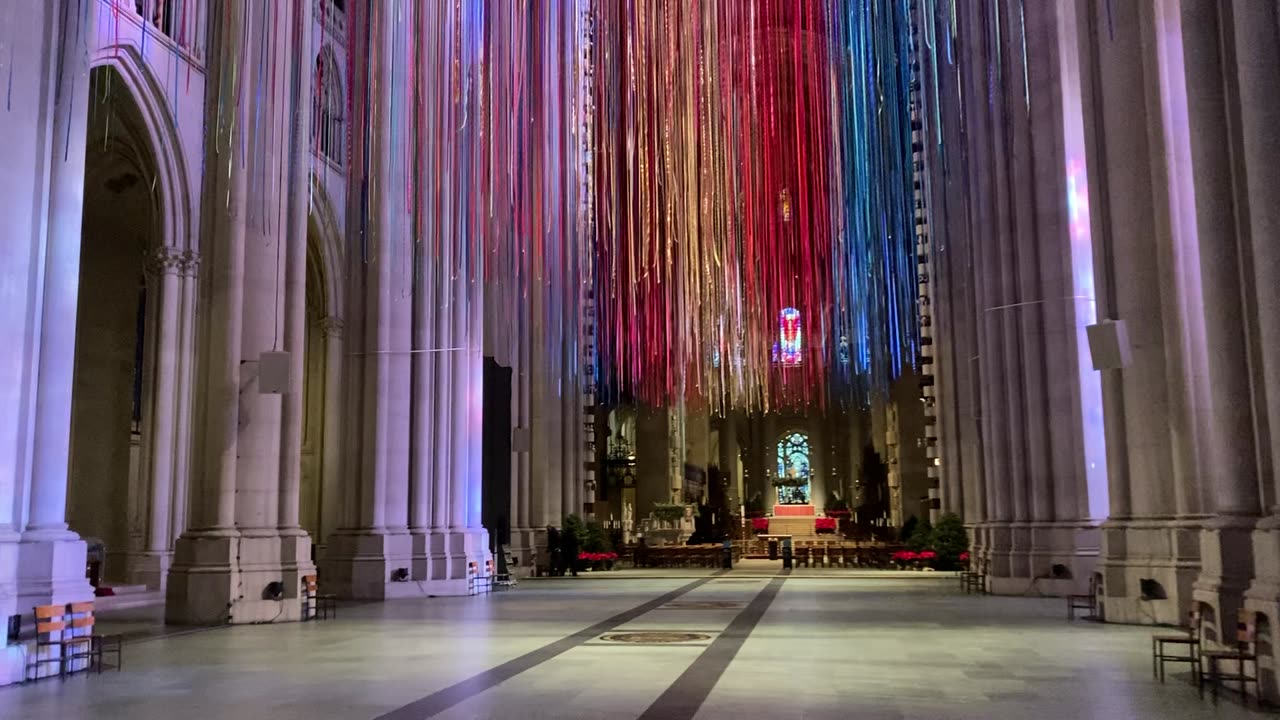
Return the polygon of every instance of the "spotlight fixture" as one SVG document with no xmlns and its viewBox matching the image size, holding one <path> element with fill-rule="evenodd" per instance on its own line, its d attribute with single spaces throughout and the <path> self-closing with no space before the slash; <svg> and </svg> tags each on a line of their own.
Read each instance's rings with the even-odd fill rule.
<svg viewBox="0 0 1280 720">
<path fill-rule="evenodd" d="M 284 586 L 282 582 L 274 581 L 269 583 L 264 589 L 261 597 L 266 600 L 278 601 L 282 599 L 284 594 Z"/>
<path fill-rule="evenodd" d="M 398 568 L 392 571 L 391 578 L 391 582 L 407 582 L 409 578 L 409 572 L 407 568 Z"/>
</svg>

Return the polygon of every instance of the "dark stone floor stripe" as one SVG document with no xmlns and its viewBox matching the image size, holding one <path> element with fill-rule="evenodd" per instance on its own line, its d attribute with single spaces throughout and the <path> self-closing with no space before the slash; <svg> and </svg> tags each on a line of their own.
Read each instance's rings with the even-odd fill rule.
<svg viewBox="0 0 1280 720">
<path fill-rule="evenodd" d="M 374 720 L 425 720 L 558 656 L 642 615 L 662 606 L 723 574 L 723 569 L 709 576 L 698 579 L 660 596 L 602 621 L 575 633 L 480 673 L 388 713 L 379 716 Z"/>
<path fill-rule="evenodd" d="M 786 578 L 781 576 L 773 578 L 769 583 L 710 645 L 641 716 L 638 720 L 689 720 L 693 718 L 779 592 Z"/>
</svg>

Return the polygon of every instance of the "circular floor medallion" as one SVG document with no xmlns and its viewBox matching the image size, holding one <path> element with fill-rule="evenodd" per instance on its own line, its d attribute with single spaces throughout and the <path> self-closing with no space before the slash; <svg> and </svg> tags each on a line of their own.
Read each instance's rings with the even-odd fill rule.
<svg viewBox="0 0 1280 720">
<path fill-rule="evenodd" d="M 601 639 L 607 642 L 638 644 L 666 644 L 692 642 L 709 640 L 710 636 L 705 634 L 686 632 L 658 631 L 647 631 L 645 632 L 623 632 L 606 634 Z"/>
</svg>

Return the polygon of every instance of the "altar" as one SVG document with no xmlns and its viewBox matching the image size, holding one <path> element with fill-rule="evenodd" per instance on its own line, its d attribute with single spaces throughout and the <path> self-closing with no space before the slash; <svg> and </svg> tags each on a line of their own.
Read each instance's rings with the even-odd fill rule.
<svg viewBox="0 0 1280 720">
<path fill-rule="evenodd" d="M 773 517 L 807 517 L 811 518 L 816 516 L 816 511 L 814 505 L 810 503 L 800 504 L 785 504 L 779 503 L 773 507 Z"/>
</svg>

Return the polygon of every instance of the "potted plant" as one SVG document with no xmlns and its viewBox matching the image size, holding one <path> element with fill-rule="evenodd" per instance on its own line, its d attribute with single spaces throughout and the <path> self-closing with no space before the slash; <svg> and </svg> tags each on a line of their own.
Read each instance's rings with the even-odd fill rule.
<svg viewBox="0 0 1280 720">
<path fill-rule="evenodd" d="M 767 533 L 769 528 L 769 517 L 756 517 L 752 519 L 752 529 L 756 534 Z"/>
<path fill-rule="evenodd" d="M 937 570 L 953 570 L 961 568 L 968 563 L 968 553 L 969 539 L 962 520 L 955 513 L 947 513 L 940 518 L 936 526 L 932 528 L 928 547 L 937 553 Z"/>
<path fill-rule="evenodd" d="M 612 569 L 613 561 L 617 559 L 617 555 L 613 551 L 613 546 L 602 524 L 598 522 L 586 523 L 582 548 L 583 552 L 579 554 L 579 559 L 591 563 L 591 569 Z"/>
<path fill-rule="evenodd" d="M 932 550 L 924 550 L 917 553 L 917 561 L 916 565 L 917 569 L 933 569 L 938 557 L 937 553 Z"/>
<path fill-rule="evenodd" d="M 656 520 L 665 524 L 673 524 L 678 523 L 685 517 L 686 511 L 686 505 L 679 503 L 655 503 L 652 513 Z"/>
<path fill-rule="evenodd" d="M 815 519 L 815 532 L 818 534 L 833 534 L 836 530 L 837 520 L 833 517 L 820 517 Z"/>
<path fill-rule="evenodd" d="M 614 564 L 618 557 L 617 553 L 613 552 L 583 552 L 578 555 L 578 560 L 583 563 L 588 563 L 592 566 L 589 569 L 613 570 Z"/>
<path fill-rule="evenodd" d="M 913 567 L 918 559 L 918 555 L 915 551 L 909 550 L 900 550 L 895 552 L 891 556 L 891 561 L 896 565 L 898 569 L 903 570 Z"/>
<path fill-rule="evenodd" d="M 585 548 L 587 537 L 587 526 L 579 516 L 575 514 L 570 514 L 563 519 L 560 535 L 561 554 L 568 569 L 574 574 L 580 569 L 581 565 L 577 559 L 579 555 Z"/>
</svg>

